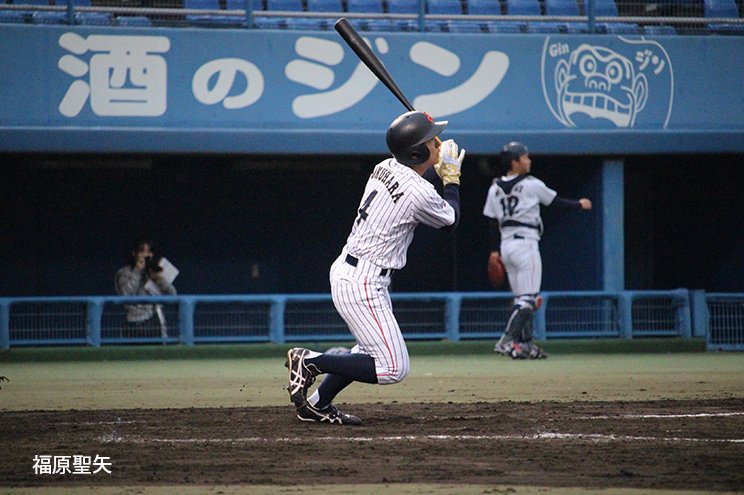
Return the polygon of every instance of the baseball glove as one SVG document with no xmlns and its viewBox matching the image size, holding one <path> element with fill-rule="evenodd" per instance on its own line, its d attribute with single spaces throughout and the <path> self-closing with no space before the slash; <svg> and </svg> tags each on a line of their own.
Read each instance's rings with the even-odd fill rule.
<svg viewBox="0 0 744 495">
<path fill-rule="evenodd" d="M 493 286 L 497 289 L 502 287 L 506 279 L 506 271 L 502 261 L 498 254 L 493 253 L 489 256 L 487 271 L 488 277 Z"/>
</svg>

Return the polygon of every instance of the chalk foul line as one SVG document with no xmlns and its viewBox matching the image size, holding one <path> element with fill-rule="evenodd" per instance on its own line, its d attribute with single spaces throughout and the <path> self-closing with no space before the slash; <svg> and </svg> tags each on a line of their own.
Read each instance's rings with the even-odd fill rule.
<svg viewBox="0 0 744 495">
<path fill-rule="evenodd" d="M 698 413 L 676 414 L 635 414 L 615 415 L 579 416 L 575 419 L 589 420 L 596 419 L 662 419 L 685 418 L 697 418 L 720 417 L 744 416 L 744 412 L 715 412 L 713 413 Z"/>
<path fill-rule="evenodd" d="M 245 443 L 304 443 L 327 442 L 395 442 L 483 440 L 495 441 L 564 440 L 575 440 L 595 443 L 622 442 L 686 442 L 709 443 L 744 443 L 744 438 L 719 438 L 667 437 L 595 434 L 585 434 L 550 432 L 542 432 L 537 434 L 514 435 L 420 435 L 369 436 L 275 437 L 201 438 L 169 438 L 149 437 L 133 435 L 129 436 L 105 435 L 98 437 L 98 441 L 102 443 L 149 444 L 222 444 Z"/>
</svg>

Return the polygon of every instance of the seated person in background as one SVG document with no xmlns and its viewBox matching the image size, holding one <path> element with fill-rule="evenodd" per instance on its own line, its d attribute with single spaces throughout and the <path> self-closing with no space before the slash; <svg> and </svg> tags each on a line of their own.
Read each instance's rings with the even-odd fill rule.
<svg viewBox="0 0 744 495">
<path fill-rule="evenodd" d="M 154 258 L 152 241 L 145 239 L 137 241 L 130 254 L 130 261 L 128 265 L 118 270 L 115 276 L 115 284 L 117 295 L 136 296 L 158 295 L 156 291 L 148 290 L 147 285 L 149 281 L 153 282 L 162 295 L 176 295 L 176 288 L 167 282 L 162 275 L 162 269 Z M 123 337 L 127 338 L 146 337 L 156 337 L 160 336 L 165 323 L 162 311 L 158 311 L 159 307 L 149 304 L 134 304 L 125 306 L 127 311 L 125 324 L 123 330 Z"/>
</svg>

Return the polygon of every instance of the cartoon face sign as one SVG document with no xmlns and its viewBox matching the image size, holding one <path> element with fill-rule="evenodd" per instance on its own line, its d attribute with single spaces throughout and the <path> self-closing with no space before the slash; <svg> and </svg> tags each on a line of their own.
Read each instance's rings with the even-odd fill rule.
<svg viewBox="0 0 744 495">
<path fill-rule="evenodd" d="M 630 44 L 626 50 L 582 43 L 572 49 L 567 43 L 557 43 L 549 46 L 547 40 L 543 58 L 543 90 L 551 111 L 565 127 L 602 127 L 631 128 L 636 126 L 648 103 L 652 100 L 654 109 L 648 113 L 649 120 L 661 120 L 659 127 L 666 127 L 671 109 L 671 65 L 665 52 L 656 43 L 646 43 L 654 46 L 654 50 L 648 49 L 641 50 L 634 46 L 640 42 L 620 40 Z M 655 63 L 646 60 L 647 53 Z"/>
</svg>

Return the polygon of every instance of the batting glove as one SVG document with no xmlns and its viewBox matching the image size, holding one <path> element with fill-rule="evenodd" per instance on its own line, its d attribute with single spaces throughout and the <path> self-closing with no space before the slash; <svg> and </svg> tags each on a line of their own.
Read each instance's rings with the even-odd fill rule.
<svg viewBox="0 0 744 495">
<path fill-rule="evenodd" d="M 451 139 L 442 142 L 440 146 L 440 155 L 438 163 L 434 166 L 437 173 L 445 186 L 449 184 L 460 184 L 461 166 L 463 162 L 465 154 L 464 149 L 458 151 L 458 145 Z"/>
</svg>

